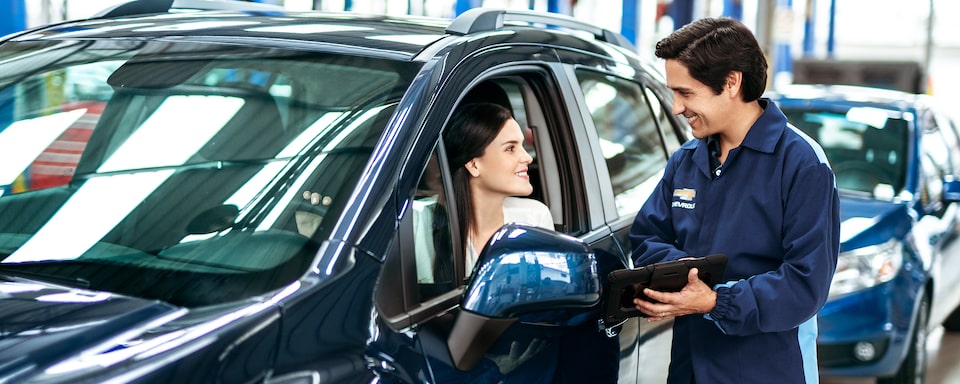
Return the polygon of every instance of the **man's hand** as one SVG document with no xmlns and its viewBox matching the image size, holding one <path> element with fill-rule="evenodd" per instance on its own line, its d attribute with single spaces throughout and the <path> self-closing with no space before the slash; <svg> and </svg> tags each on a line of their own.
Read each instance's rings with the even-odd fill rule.
<svg viewBox="0 0 960 384">
<path fill-rule="evenodd" d="M 688 274 L 688 283 L 678 292 L 665 292 L 657 291 L 647 288 L 642 291 L 645 295 L 656 302 L 639 299 L 634 299 L 635 307 L 648 316 L 647 321 L 657 321 L 690 314 L 703 313 L 709 313 L 716 304 L 716 293 L 699 278 L 697 268 L 692 268 Z"/>
</svg>

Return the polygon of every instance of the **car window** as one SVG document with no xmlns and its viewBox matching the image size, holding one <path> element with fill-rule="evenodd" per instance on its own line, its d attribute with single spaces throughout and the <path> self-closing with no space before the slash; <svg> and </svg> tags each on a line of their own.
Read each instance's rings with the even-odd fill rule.
<svg viewBox="0 0 960 384">
<path fill-rule="evenodd" d="M 958 132 L 955 120 L 946 114 L 933 112 L 935 122 L 942 132 L 945 144 L 949 148 L 950 156 L 949 154 L 952 174 L 956 176 L 959 171 L 960 173 L 960 132 Z"/>
<path fill-rule="evenodd" d="M 416 68 L 374 59 L 335 55 L 304 55 L 298 51 L 156 41 L 137 43 L 134 48 L 116 49 L 110 44 L 91 46 L 65 41 L 23 58 L 10 58 L 0 63 L 0 106 L 13 106 L 0 116 L 0 265 L 11 270 L 55 276 L 91 288 L 190 306 L 205 305 L 261 294 L 287 284 L 305 273 L 318 246 L 316 240 L 331 230 L 369 159 L 373 149 Z M 0 48 L 16 50 L 18 42 Z M 183 55 L 165 56 L 173 50 Z"/>
<path fill-rule="evenodd" d="M 949 158 L 947 171 L 954 176 L 960 169 L 960 135 L 957 131 L 956 121 L 951 116 L 936 110 L 931 109 L 926 112 L 931 125 L 936 126 L 943 138 L 943 144 L 946 148 L 948 158 Z"/>
<path fill-rule="evenodd" d="M 668 154 L 671 154 L 677 150 L 682 143 L 680 138 L 676 133 L 672 122 L 670 118 L 671 111 L 669 105 L 662 103 L 655 92 L 649 88 L 645 88 L 645 92 L 652 112 L 661 129 L 664 143 Z"/>
<path fill-rule="evenodd" d="M 942 177 L 943 171 L 943 167 L 935 162 L 931 153 L 925 152 L 920 156 L 920 173 L 919 188 L 920 194 L 919 199 L 925 213 L 941 216 L 945 207 L 942 200 L 943 188 Z"/>
<path fill-rule="evenodd" d="M 921 150 L 935 162 L 939 165 L 941 176 L 948 174 L 951 166 L 950 157 L 950 151 L 947 145 L 947 140 L 945 133 L 940 128 L 932 115 L 928 114 L 921 119 L 923 130 L 922 146 Z"/>
<path fill-rule="evenodd" d="M 836 176 L 838 187 L 843 191 L 865 193 L 885 199 L 891 199 L 904 188 L 907 168 L 907 143 L 909 139 L 909 123 L 899 112 L 869 107 L 854 107 L 847 109 L 831 110 L 825 109 L 819 110 L 784 107 L 783 111 L 791 123 L 815 140 L 821 145 Z"/>
<path fill-rule="evenodd" d="M 947 146 L 947 139 L 931 113 L 919 118 L 924 127 L 922 132 L 921 151 L 922 155 L 921 164 L 922 168 L 921 193 L 921 200 L 927 212 L 940 215 L 943 208 L 943 182 L 948 175 L 952 175 L 950 157 L 950 150 Z"/>
<path fill-rule="evenodd" d="M 452 246 L 453 236 L 451 223 L 443 186 L 443 181 L 437 153 L 435 151 L 430 158 L 415 193 L 412 206 L 416 272 L 421 301 L 427 300 L 455 288 L 454 253 Z"/>
<path fill-rule="evenodd" d="M 667 156 L 658 121 L 662 122 L 668 118 L 659 101 L 652 97 L 653 105 L 645 96 L 653 93 L 636 82 L 587 70 L 578 70 L 576 74 L 600 140 L 600 149 L 605 160 L 618 212 L 622 216 L 629 216 L 638 211 L 657 183 L 667 160 Z M 673 138 L 669 145 L 674 148 L 680 146 Z"/>
</svg>

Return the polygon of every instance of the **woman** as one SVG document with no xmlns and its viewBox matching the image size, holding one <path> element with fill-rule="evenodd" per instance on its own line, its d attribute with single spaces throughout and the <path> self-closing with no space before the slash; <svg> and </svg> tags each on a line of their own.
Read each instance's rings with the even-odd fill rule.
<svg viewBox="0 0 960 384">
<path fill-rule="evenodd" d="M 532 159 L 523 147 L 524 133 L 507 108 L 493 103 L 471 103 L 463 106 L 456 112 L 443 136 L 456 199 L 461 237 L 465 242 L 465 268 L 469 276 L 476 263 L 479 252 L 497 230 L 506 223 L 513 222 L 553 229 L 552 215 L 544 204 L 534 199 L 515 197 L 530 195 L 533 191 L 527 172 Z"/>
<path fill-rule="evenodd" d="M 455 112 L 443 136 L 453 186 L 461 236 L 465 244 L 465 265 L 467 276 L 471 275 L 481 250 L 495 232 L 506 223 L 513 222 L 553 229 L 552 215 L 544 204 L 536 200 L 516 196 L 528 196 L 534 191 L 526 171 L 533 158 L 523 148 L 524 138 L 523 131 L 508 109 L 498 104 L 482 102 L 464 104 Z M 504 383 L 551 383 L 556 365 L 557 348 L 554 344 L 535 339 L 526 344 L 514 342 L 503 350 L 489 351 L 486 360 L 470 372 L 436 370 L 435 373 L 439 382 Z M 524 363 L 531 363 L 519 370 Z"/>
</svg>

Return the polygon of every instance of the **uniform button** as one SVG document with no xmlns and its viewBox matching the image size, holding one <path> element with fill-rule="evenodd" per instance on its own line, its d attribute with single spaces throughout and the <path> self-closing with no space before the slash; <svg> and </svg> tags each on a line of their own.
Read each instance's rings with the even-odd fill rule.
<svg viewBox="0 0 960 384">
<path fill-rule="evenodd" d="M 720 170 L 719 168 L 715 170 L 715 176 L 719 177 L 721 174 L 721 168 Z"/>
</svg>

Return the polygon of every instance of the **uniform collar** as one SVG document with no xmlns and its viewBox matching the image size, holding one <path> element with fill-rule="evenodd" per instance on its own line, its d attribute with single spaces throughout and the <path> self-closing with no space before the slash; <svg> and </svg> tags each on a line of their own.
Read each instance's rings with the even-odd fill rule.
<svg viewBox="0 0 960 384">
<path fill-rule="evenodd" d="M 747 133 L 741 145 L 743 147 L 752 149 L 759 152 L 768 153 L 773 153 L 779 140 L 787 126 L 787 119 L 777 105 L 766 98 L 761 98 L 758 102 L 764 111 Z"/>
<path fill-rule="evenodd" d="M 740 146 L 764 153 L 773 153 L 787 125 L 787 119 L 778 106 L 767 98 L 762 98 L 758 100 L 763 112 L 757 120 L 751 127 Z M 681 148 L 685 150 L 695 150 L 693 157 L 694 161 L 705 176 L 711 177 L 710 156 L 707 144 L 708 140 L 693 139 L 683 144 Z"/>
</svg>

